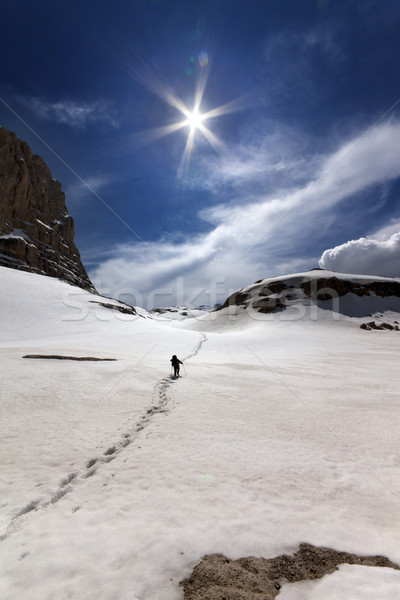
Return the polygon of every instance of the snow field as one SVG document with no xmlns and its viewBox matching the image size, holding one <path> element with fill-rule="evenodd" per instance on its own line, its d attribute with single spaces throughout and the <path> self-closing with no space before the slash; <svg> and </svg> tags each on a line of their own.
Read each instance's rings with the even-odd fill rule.
<svg viewBox="0 0 400 600">
<path fill-rule="evenodd" d="M 2 598 L 106 600 L 183 600 L 179 581 L 188 575 L 203 555 L 221 551 L 233 559 L 251 555 L 269 557 L 296 551 L 300 541 L 361 554 L 382 554 L 400 564 L 398 512 L 400 493 L 398 450 L 398 368 L 399 336 L 392 332 L 363 332 L 355 321 L 332 322 L 323 311 L 322 320 L 248 322 L 243 317 L 238 328 L 220 327 L 223 333 L 206 331 L 207 341 L 194 327 L 204 328 L 204 318 L 174 327 L 141 319 L 122 322 L 94 304 L 83 321 L 65 323 L 64 317 L 87 310 L 88 298 L 82 295 L 80 310 L 62 303 L 63 286 L 60 282 L 4 269 L 3 278 L 9 289 L 0 303 L 6 335 L 1 337 L 3 430 L 2 455 L 6 457 L 1 478 L 3 489 L 1 507 L 5 538 L 0 544 L 2 571 Z M 389 569 L 342 566 L 338 572 L 317 581 L 284 585 L 278 597 L 305 600 L 367 599 L 394 600 L 399 587 L 399 573 Z M 115 357 L 118 362 L 83 363 L 20 359 L 23 353 L 53 353 Z M 173 352 L 181 358 L 191 355 L 179 380 L 169 378 L 169 358 Z M 18 511 L 38 499 L 40 504 L 13 520 Z M 26 289 L 24 295 L 16 293 L 22 281 Z"/>
<path fill-rule="evenodd" d="M 279 595 L 279 600 L 337 600 L 340 593 L 340 600 L 375 600 L 383 598 L 390 598 L 395 599 L 399 597 L 400 581 L 400 572 L 387 568 L 375 568 L 353 565 L 340 565 L 338 571 L 315 582 L 300 582 L 284 587 Z"/>
<path fill-rule="evenodd" d="M 8 269 L 0 268 L 2 278 L 0 355 L 1 359 L 2 392 L 1 396 L 2 456 L 0 471 L 1 523 L 4 527 L 14 515 L 35 503 L 41 504 L 53 501 L 64 487 L 61 483 L 71 476 L 76 481 L 87 475 L 86 463 L 94 458 L 110 459 L 103 455 L 114 445 L 118 447 L 137 434 L 153 404 L 158 406 L 162 400 L 155 389 L 166 370 L 162 365 L 168 364 L 171 348 L 169 332 L 152 321 L 108 310 L 92 302 L 105 300 L 54 279 Z M 73 356 L 89 356 L 115 358 L 117 362 L 87 362 L 21 359 L 24 355 L 40 353 Z M 175 339 L 179 340 L 183 355 L 188 355 L 202 340 L 201 334 L 175 333 Z"/>
</svg>

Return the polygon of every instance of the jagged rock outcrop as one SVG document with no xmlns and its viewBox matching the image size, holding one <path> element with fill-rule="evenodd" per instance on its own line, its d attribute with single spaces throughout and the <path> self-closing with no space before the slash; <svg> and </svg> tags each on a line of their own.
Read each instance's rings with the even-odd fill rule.
<svg viewBox="0 0 400 600">
<path fill-rule="evenodd" d="M 74 225 L 72 217 L 68 214 L 65 203 L 65 195 L 61 188 L 61 184 L 53 178 L 49 168 L 39 156 L 33 155 L 27 143 L 19 140 L 14 133 L 0 126 L 0 265 L 58 278 L 90 291 L 96 291 L 82 263 L 79 252 L 74 243 Z"/>
</svg>

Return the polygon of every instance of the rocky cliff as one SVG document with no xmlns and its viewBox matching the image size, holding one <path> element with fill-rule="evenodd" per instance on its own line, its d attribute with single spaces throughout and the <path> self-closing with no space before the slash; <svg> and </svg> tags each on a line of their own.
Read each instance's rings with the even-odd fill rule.
<svg viewBox="0 0 400 600">
<path fill-rule="evenodd" d="M 61 184 L 53 178 L 48 167 L 39 156 L 33 155 L 28 145 L 17 138 L 15 134 L 0 127 L 0 265 L 59 278 L 87 290 L 95 291 L 82 263 L 79 252 L 74 243 L 74 223 L 65 206 L 65 195 L 61 188 Z"/>
</svg>

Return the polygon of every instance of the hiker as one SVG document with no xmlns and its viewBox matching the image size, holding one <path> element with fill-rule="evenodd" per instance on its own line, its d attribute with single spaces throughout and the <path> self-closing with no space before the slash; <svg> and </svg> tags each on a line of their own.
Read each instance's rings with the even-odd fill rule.
<svg viewBox="0 0 400 600">
<path fill-rule="evenodd" d="M 173 355 L 171 361 L 171 363 L 174 369 L 174 376 L 179 378 L 180 364 L 183 364 L 183 362 L 178 359 L 176 355 Z"/>
</svg>

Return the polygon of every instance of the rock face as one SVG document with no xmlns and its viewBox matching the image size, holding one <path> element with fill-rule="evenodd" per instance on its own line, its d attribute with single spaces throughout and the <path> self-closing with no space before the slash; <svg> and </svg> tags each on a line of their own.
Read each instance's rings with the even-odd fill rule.
<svg viewBox="0 0 400 600">
<path fill-rule="evenodd" d="M 74 243 L 74 223 L 65 206 L 65 195 L 62 191 L 60 183 L 53 178 L 48 167 L 39 156 L 33 155 L 28 145 L 17 138 L 15 134 L 0 127 L 0 265 L 58 278 L 90 291 L 95 291 L 82 263 L 79 252 Z"/>
</svg>

